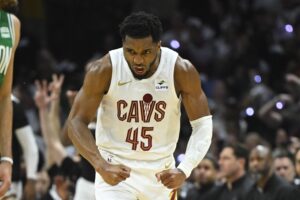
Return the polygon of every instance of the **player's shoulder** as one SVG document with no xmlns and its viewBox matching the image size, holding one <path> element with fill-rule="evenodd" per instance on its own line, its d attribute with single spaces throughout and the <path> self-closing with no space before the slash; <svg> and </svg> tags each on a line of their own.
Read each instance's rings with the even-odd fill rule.
<svg viewBox="0 0 300 200">
<path fill-rule="evenodd" d="M 18 17 L 11 13 L 7 13 L 9 17 L 10 18 L 12 23 L 14 27 L 15 32 L 18 34 L 20 33 L 21 27 L 21 23 Z"/>
<path fill-rule="evenodd" d="M 17 17 L 13 14 L 8 14 L 10 15 L 13 22 L 15 26 L 20 27 L 21 25 L 21 23 L 18 17 Z"/>
<path fill-rule="evenodd" d="M 178 56 L 176 61 L 175 64 L 175 75 L 178 74 L 178 75 L 182 75 L 186 74 L 193 73 L 195 69 L 194 65 L 188 60 L 183 58 L 179 56 Z"/>
<path fill-rule="evenodd" d="M 18 17 L 17 17 L 13 14 L 9 14 L 9 15 L 11 18 L 14 28 L 15 36 L 14 43 L 15 43 L 14 47 L 16 48 L 19 42 L 20 38 L 21 27 L 21 23 Z"/>
<path fill-rule="evenodd" d="M 110 59 L 109 54 L 107 54 L 102 57 L 102 58 L 92 61 L 87 64 L 87 68 L 88 74 L 96 74 L 94 75 L 108 74 L 112 72 L 112 65 Z"/>
</svg>

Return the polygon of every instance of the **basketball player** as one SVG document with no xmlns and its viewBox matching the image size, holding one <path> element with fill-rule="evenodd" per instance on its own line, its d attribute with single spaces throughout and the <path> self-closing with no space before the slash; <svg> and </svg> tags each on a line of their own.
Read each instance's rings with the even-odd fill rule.
<svg viewBox="0 0 300 200">
<path fill-rule="evenodd" d="M 78 150 L 92 165 L 96 169 L 95 190 L 96 199 L 125 200 L 161 200 L 177 198 L 176 191 L 190 175 L 193 168 L 197 166 L 208 150 L 211 143 L 212 131 L 212 119 L 208 106 L 207 99 L 201 88 L 199 76 L 195 68 L 189 61 L 182 58 L 175 52 L 167 48 L 161 46 L 160 38 L 162 31 L 161 21 L 155 16 L 141 11 L 130 15 L 120 24 L 120 32 L 122 39 L 123 48 L 116 49 L 111 51 L 101 59 L 91 63 L 90 69 L 87 73 L 82 87 L 76 97 L 69 116 L 68 123 L 69 136 Z M 180 105 L 182 101 L 192 125 L 193 131 L 188 143 L 185 158 L 176 169 L 173 154 L 179 137 L 180 121 Z M 88 128 L 89 123 L 98 111 L 96 127 L 96 144 Z"/>
<path fill-rule="evenodd" d="M 20 33 L 20 22 L 14 14 L 9 14 L 7 11 L 16 6 L 17 6 L 17 0 L 0 0 L 0 198 L 5 194 L 9 187 L 11 182 L 11 176 L 13 160 L 12 159 L 11 145 L 12 131 L 12 106 L 11 97 L 12 77 L 14 57 L 15 51 L 19 41 Z"/>
</svg>

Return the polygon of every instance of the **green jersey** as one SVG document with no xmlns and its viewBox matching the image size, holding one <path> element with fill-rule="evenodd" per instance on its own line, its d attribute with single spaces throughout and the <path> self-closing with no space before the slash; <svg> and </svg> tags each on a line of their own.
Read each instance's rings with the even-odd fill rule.
<svg viewBox="0 0 300 200">
<path fill-rule="evenodd" d="M 12 49 L 14 41 L 15 35 L 13 22 L 12 15 L 0 10 L 0 87 L 2 84 L 9 65 L 10 58 L 12 53 Z"/>
</svg>

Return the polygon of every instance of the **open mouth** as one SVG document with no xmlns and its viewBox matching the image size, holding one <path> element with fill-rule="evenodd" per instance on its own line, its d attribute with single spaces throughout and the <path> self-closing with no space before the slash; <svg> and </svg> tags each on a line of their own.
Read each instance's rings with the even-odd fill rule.
<svg viewBox="0 0 300 200">
<path fill-rule="evenodd" d="M 143 75 L 145 73 L 145 69 L 142 67 L 134 67 L 134 69 L 135 73 L 139 75 Z"/>
</svg>

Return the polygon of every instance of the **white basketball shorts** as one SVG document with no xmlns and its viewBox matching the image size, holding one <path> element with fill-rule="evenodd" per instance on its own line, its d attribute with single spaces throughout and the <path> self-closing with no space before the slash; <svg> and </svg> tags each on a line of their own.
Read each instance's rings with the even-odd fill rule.
<svg viewBox="0 0 300 200">
<path fill-rule="evenodd" d="M 163 170 L 173 168 L 175 167 L 175 161 L 173 157 L 165 158 L 160 160 L 150 161 L 139 161 L 120 158 L 115 155 L 103 150 L 100 150 L 102 157 L 108 162 L 112 164 L 121 164 L 125 165 L 131 169 L 130 177 L 116 185 L 112 186 L 106 183 L 98 173 L 96 173 L 95 186 L 95 192 L 96 200 L 177 200 L 177 191 L 166 188 L 162 183 L 157 181 L 155 174 Z"/>
</svg>

